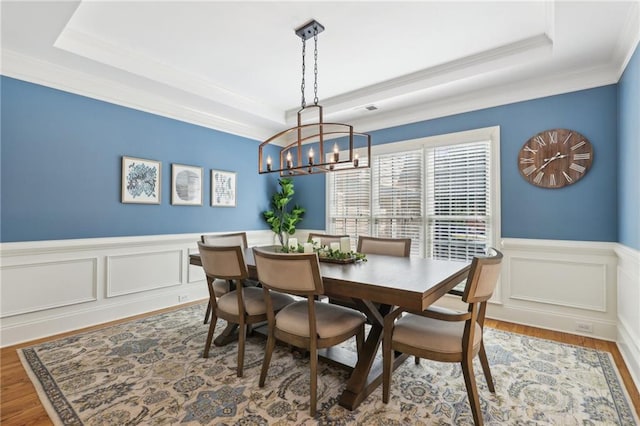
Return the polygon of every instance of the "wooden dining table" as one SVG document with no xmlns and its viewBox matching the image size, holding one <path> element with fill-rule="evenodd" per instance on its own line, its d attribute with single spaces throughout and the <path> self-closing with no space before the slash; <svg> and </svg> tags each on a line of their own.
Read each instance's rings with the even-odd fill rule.
<svg viewBox="0 0 640 426">
<path fill-rule="evenodd" d="M 410 257 L 397 257 L 370 254 L 366 256 L 366 261 L 344 264 L 320 262 L 320 270 L 323 280 L 325 296 L 349 301 L 367 316 L 368 322 L 371 326 L 362 349 L 356 356 L 351 352 L 335 347 L 319 351 L 319 355 L 328 361 L 350 370 L 351 374 L 344 390 L 339 398 L 339 404 L 348 409 L 353 410 L 382 383 L 382 360 L 376 357 L 382 340 L 384 317 L 396 306 L 418 311 L 424 310 L 466 278 L 470 269 L 470 262 Z M 249 274 L 252 279 L 258 279 L 252 247 L 244 251 Z M 234 326 L 230 324 L 214 343 L 222 345 L 233 339 Z M 199 254 L 190 254 L 190 264 L 202 266 Z M 394 370 L 405 361 L 406 355 L 399 353 L 394 362 Z M 259 247 L 264 250 L 275 250 L 275 247 Z"/>
</svg>

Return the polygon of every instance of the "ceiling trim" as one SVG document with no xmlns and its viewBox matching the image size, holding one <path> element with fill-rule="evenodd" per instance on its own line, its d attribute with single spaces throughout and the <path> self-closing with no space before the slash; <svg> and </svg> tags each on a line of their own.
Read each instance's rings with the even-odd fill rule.
<svg viewBox="0 0 640 426">
<path fill-rule="evenodd" d="M 532 60 L 551 55 L 553 44 L 552 40 L 545 34 L 540 34 L 535 36 L 452 61 L 353 91 L 323 100 L 324 116 L 329 117 L 334 113 L 349 109 L 361 108 L 367 105 L 376 103 L 382 100 L 396 97 L 431 88 L 476 76 L 510 66 L 519 65 Z M 286 111 L 287 124 L 296 121 L 298 108 Z"/>
<path fill-rule="evenodd" d="M 54 64 L 50 62 L 23 55 L 7 49 L 2 50 L 2 74 L 10 77 L 126 107 L 182 121 L 252 139 L 261 139 L 270 135 L 270 130 L 248 125 L 242 122 L 226 118 L 212 113 L 174 102 L 170 99 L 160 96 L 106 79 L 101 78 Z"/>
<path fill-rule="evenodd" d="M 121 46 L 117 46 L 82 32 L 67 27 L 61 33 L 55 42 L 54 47 L 127 72 L 176 89 L 219 103 L 227 105 L 234 105 L 237 109 L 249 111 L 260 118 L 284 125 L 284 116 L 281 110 L 276 109 L 254 99 L 244 96 L 212 83 L 201 76 L 183 71 L 152 59 Z"/>
<path fill-rule="evenodd" d="M 550 96 L 614 84 L 619 80 L 616 66 L 602 66 L 586 70 L 572 71 L 534 80 L 527 80 L 527 84 L 514 83 L 485 88 L 454 97 L 448 97 L 431 102 L 427 101 L 420 104 L 387 112 L 356 120 L 351 120 L 350 124 L 360 132 L 368 132 L 458 114 Z"/>
<path fill-rule="evenodd" d="M 620 64 L 618 78 L 621 77 L 637 47 L 640 43 L 640 3 L 634 3 L 631 8 L 631 13 L 628 14 L 625 23 L 621 29 L 619 38 L 613 53 L 613 61 Z"/>
</svg>

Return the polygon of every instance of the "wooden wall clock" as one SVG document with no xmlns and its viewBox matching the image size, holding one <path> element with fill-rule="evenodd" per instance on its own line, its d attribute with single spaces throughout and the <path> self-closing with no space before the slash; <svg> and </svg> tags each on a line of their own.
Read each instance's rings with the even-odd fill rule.
<svg viewBox="0 0 640 426">
<path fill-rule="evenodd" d="M 592 164 L 593 158 L 593 147 L 587 138 L 575 131 L 568 129 L 551 129 L 540 132 L 529 139 L 521 148 L 518 155 L 518 168 L 523 178 L 533 185 L 545 188 L 560 188 L 575 183 L 586 175 Z"/>
</svg>

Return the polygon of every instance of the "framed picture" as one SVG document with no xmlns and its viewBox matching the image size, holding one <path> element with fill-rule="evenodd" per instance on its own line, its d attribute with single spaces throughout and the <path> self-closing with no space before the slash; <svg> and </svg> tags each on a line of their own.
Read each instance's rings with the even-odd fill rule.
<svg viewBox="0 0 640 426">
<path fill-rule="evenodd" d="M 171 204 L 176 205 L 184 205 L 201 206 L 203 198 L 203 187 L 202 183 L 203 177 L 203 169 L 199 167 L 177 164 L 172 164 L 171 197 Z"/>
<path fill-rule="evenodd" d="M 161 162 L 152 160 L 123 156 L 122 159 L 122 176 L 121 203 L 160 204 L 161 196 Z"/>
<path fill-rule="evenodd" d="M 236 207 L 236 173 L 232 172 L 216 170 L 211 170 L 211 206 L 218 207 Z"/>
</svg>

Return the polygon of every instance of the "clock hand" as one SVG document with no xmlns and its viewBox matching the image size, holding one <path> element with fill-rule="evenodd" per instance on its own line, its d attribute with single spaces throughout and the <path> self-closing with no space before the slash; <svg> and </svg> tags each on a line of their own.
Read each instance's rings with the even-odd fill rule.
<svg viewBox="0 0 640 426">
<path fill-rule="evenodd" d="M 568 157 L 568 154 L 562 154 L 564 155 L 557 156 L 557 153 L 556 156 L 553 157 L 548 159 L 546 158 L 545 157 L 544 161 L 556 159 L 560 159 Z"/>
<path fill-rule="evenodd" d="M 543 169 L 549 164 L 553 161 L 557 159 L 562 158 L 560 152 L 557 152 L 554 156 L 548 159 L 545 159 L 545 160 L 544 164 L 537 170 L 539 171 Z"/>
</svg>

